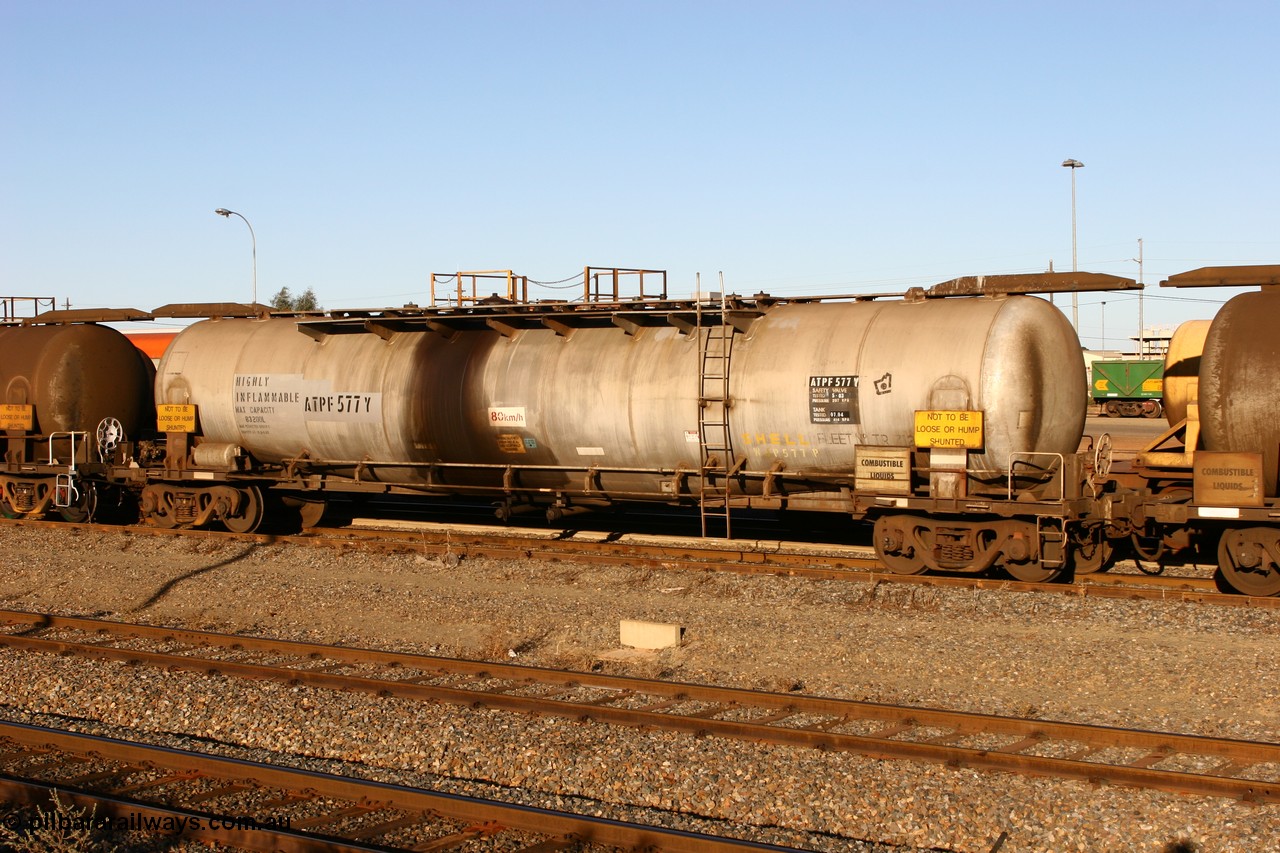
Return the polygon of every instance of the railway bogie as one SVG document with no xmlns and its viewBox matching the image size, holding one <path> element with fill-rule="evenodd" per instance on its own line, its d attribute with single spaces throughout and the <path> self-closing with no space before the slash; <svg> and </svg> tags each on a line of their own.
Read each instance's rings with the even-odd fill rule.
<svg viewBox="0 0 1280 853">
<path fill-rule="evenodd" d="M 1034 521 L 1023 519 L 976 519 L 966 516 L 952 518 L 905 514 L 893 514 L 877 518 L 874 524 L 875 545 L 878 555 L 892 571 L 904 574 L 919 574 L 927 571 L 977 573 L 998 567 L 1020 581 L 1042 582 L 1056 578 L 1066 564 L 1066 548 L 1060 520 L 1054 518 L 1050 534 Z"/>
<path fill-rule="evenodd" d="M 1270 596 L 1280 594 L 1280 530 L 1273 526 L 1233 527 L 1221 533 L 1218 555 L 1218 563 L 1223 574 L 1231 587 L 1249 595 Z"/>
</svg>

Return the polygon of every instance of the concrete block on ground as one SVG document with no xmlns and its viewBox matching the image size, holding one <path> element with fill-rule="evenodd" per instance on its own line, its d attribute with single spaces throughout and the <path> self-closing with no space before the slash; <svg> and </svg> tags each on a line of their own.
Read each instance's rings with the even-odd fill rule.
<svg viewBox="0 0 1280 853">
<path fill-rule="evenodd" d="M 658 649 L 676 647 L 680 645 L 684 629 L 682 625 L 634 620 L 620 620 L 620 641 L 622 645 L 642 649 Z"/>
</svg>

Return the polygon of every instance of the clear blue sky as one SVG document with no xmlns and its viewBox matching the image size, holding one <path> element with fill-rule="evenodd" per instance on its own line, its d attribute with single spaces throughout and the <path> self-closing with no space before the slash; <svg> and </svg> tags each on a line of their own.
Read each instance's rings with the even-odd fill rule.
<svg viewBox="0 0 1280 853">
<path fill-rule="evenodd" d="M 1210 264 L 1280 262 L 1280 73 L 1275 60 L 1280 4 L 1268 2 L 1160 3 L 664 2 L 175 2 L 0 0 L 0 192 L 0 295 L 48 295 L 76 306 L 154 307 L 172 301 L 248 301 L 251 289 L 250 236 L 242 220 L 213 215 L 218 206 L 242 212 L 257 233 L 259 299 L 312 287 L 327 308 L 425 302 L 429 272 L 507 267 L 544 282 L 570 276 L 587 264 L 669 269 L 672 294 L 685 295 L 723 270 L 730 292 L 794 295 L 894 291 L 969 274 L 1071 269 L 1071 157 L 1085 162 L 1077 177 L 1080 269 L 1137 277 L 1138 237 L 1145 240 L 1145 281 Z M 1137 334 L 1136 294 L 1080 295 L 1081 340 L 1092 348 Z M 1144 304 L 1149 326 L 1211 316 L 1228 292 L 1150 290 Z"/>
</svg>

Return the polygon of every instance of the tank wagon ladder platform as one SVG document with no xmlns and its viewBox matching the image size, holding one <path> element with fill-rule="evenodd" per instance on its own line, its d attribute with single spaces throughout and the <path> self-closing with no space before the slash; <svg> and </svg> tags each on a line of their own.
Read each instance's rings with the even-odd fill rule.
<svg viewBox="0 0 1280 853">
<path fill-rule="evenodd" d="M 701 474 L 699 482 L 699 507 L 702 536 L 707 537 L 711 523 L 721 521 L 725 538 L 731 538 L 730 477 L 733 456 L 729 420 L 729 376 L 733 331 L 726 321 L 726 305 L 722 282 L 717 322 L 712 323 L 701 299 L 697 304 L 697 333 L 700 346 L 699 405 L 699 445 Z"/>
</svg>

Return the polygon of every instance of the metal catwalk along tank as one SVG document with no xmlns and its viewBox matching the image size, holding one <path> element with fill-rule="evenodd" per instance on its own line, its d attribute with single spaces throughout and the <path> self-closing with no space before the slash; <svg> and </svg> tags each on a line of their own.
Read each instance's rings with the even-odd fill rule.
<svg viewBox="0 0 1280 853">
<path fill-rule="evenodd" d="M 701 349 L 696 338 L 671 325 L 647 326 L 631 336 L 616 327 L 582 327 L 560 336 L 548 328 L 526 328 L 506 338 L 495 331 L 399 332 L 388 340 L 362 331 L 338 331 L 312 339 L 291 319 L 205 321 L 187 328 L 168 349 L 157 376 L 157 403 L 196 403 L 205 440 L 239 445 L 264 462 L 278 462 L 306 451 L 313 460 L 446 463 L 496 467 L 435 471 L 432 480 L 474 485 L 500 482 L 503 466 L 560 466 L 577 472 L 523 470 L 520 485 L 541 488 L 577 488 L 587 467 L 600 469 L 600 489 L 659 491 L 674 468 L 697 469 Z M 995 298 L 778 304 L 763 310 L 744 334 L 735 334 L 730 357 L 730 430 L 734 453 L 749 470 L 763 471 L 781 462 L 790 473 L 850 472 L 857 445 L 912 446 L 917 409 L 965 409 L 985 412 L 985 449 L 970 456 L 970 469 L 994 476 L 1006 470 L 1010 452 L 1072 453 L 1077 449 L 1085 418 L 1085 384 L 1078 340 L 1062 313 L 1041 298 L 1014 296 Z M 373 477 L 421 480 L 425 473 L 393 466 Z"/>
<path fill-rule="evenodd" d="M 0 403 L 33 406 L 34 431 L 41 434 L 70 431 L 94 432 L 101 420 L 110 416 L 120 421 L 127 434 L 136 436 L 140 429 L 153 424 L 149 417 L 153 367 L 121 333 L 107 326 L 79 323 L 0 327 Z"/>
<path fill-rule="evenodd" d="M 1272 289 L 1238 295 L 1220 309 L 1205 340 L 1199 379 L 1199 410 L 1204 448 L 1213 451 L 1262 452 L 1264 484 L 1267 496 L 1277 497 L 1277 471 L 1280 466 L 1280 292 Z"/>
</svg>

